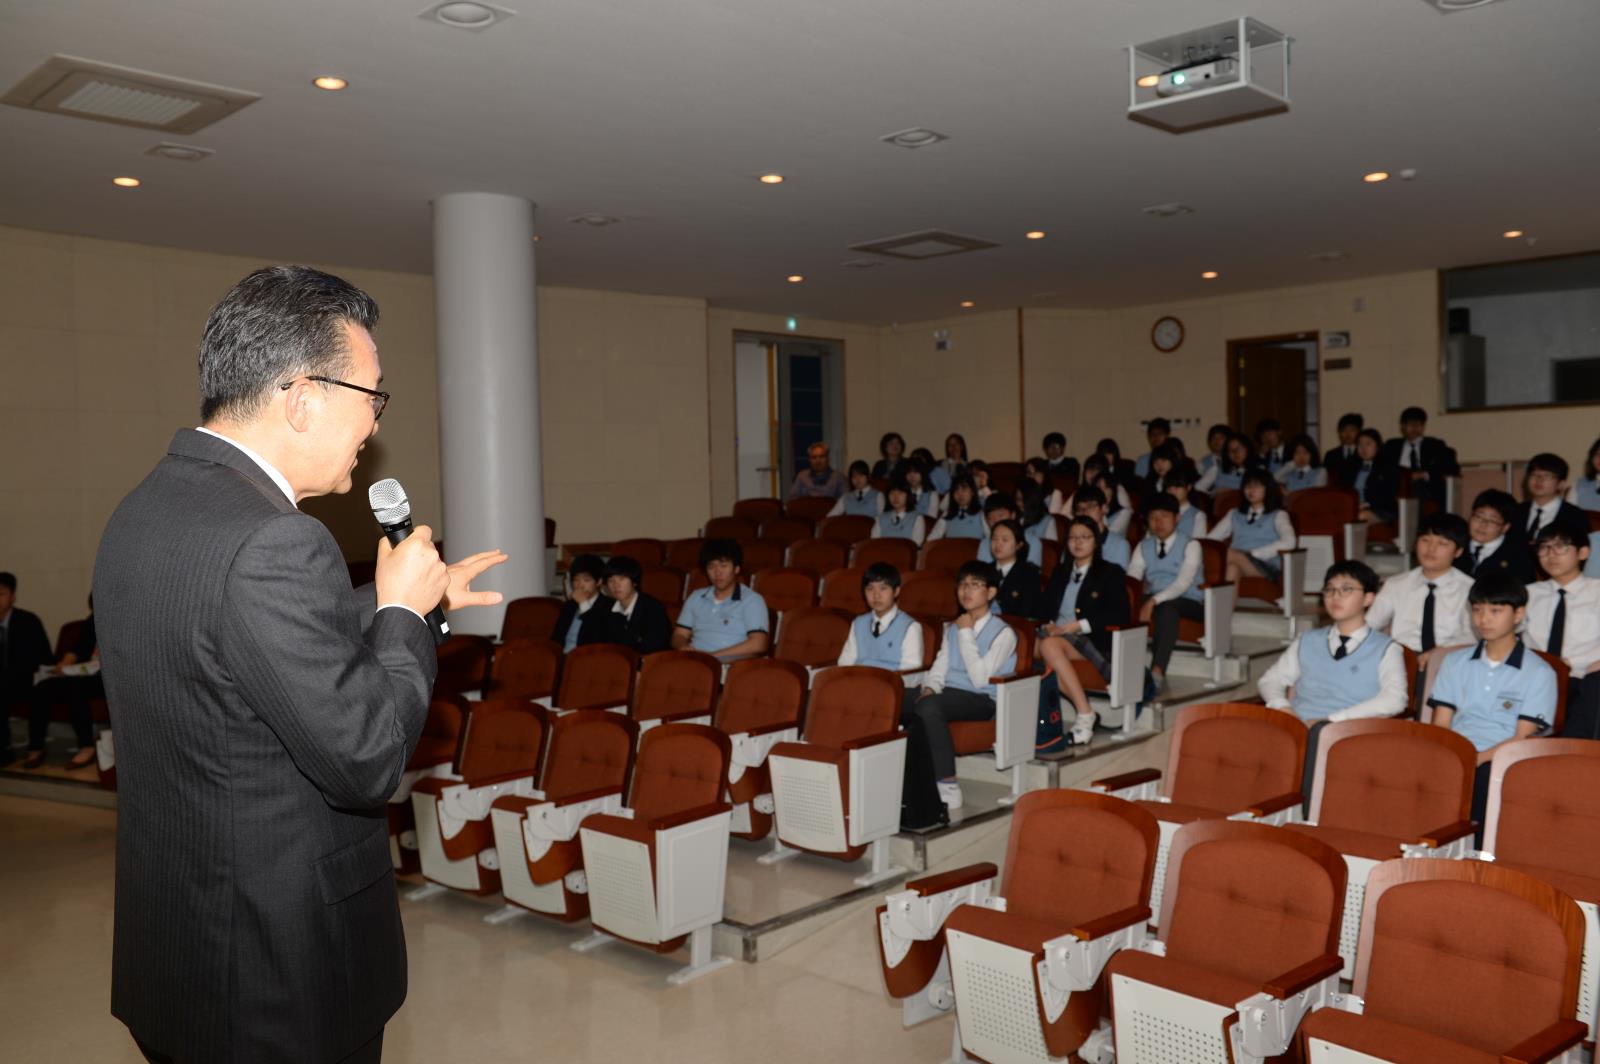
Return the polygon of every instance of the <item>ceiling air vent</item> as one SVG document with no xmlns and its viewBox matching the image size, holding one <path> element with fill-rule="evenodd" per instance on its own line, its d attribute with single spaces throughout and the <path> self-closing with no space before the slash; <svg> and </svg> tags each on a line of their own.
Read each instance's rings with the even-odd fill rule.
<svg viewBox="0 0 1600 1064">
<path fill-rule="evenodd" d="M 260 99 L 257 94 L 64 55 L 52 56 L 0 98 L 0 102 L 32 110 L 180 134 L 191 134 Z"/>
<path fill-rule="evenodd" d="M 999 246 L 994 242 L 937 230 L 930 230 L 851 245 L 850 250 L 910 260 L 922 260 L 982 250 Z"/>
</svg>

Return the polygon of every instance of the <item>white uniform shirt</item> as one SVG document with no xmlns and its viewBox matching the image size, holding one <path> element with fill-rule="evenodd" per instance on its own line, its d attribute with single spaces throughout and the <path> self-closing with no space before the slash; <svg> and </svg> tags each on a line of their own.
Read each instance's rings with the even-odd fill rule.
<svg viewBox="0 0 1600 1064">
<path fill-rule="evenodd" d="M 1547 650 L 1551 626 L 1561 590 L 1565 590 L 1565 610 L 1561 656 L 1568 664 L 1574 677 L 1583 676 L 1600 660 L 1600 581 L 1579 574 L 1563 586 L 1550 578 L 1529 585 L 1524 637 L 1529 646 L 1541 651 Z"/>
<path fill-rule="evenodd" d="M 1409 703 L 1409 686 L 1402 645 L 1392 639 L 1379 662 L 1379 691 L 1369 699 L 1331 713 L 1326 719 L 1333 722 L 1374 717 L 1393 717 L 1404 711 Z M 1292 711 L 1290 690 L 1298 681 L 1300 674 L 1299 641 L 1295 640 L 1258 682 L 1258 690 L 1269 708 Z M 1354 653 L 1374 629 L 1364 625 L 1349 636 L 1346 646 L 1347 654 Z M 1329 626 L 1327 640 L 1330 653 L 1337 653 L 1340 634 L 1336 626 Z M 1309 638 L 1312 633 L 1307 633 L 1299 638 Z"/>
<path fill-rule="evenodd" d="M 921 685 L 935 692 L 942 691 L 949 665 L 948 657 L 952 643 L 956 644 L 971 682 L 978 688 L 988 685 L 1001 666 L 1016 650 L 1016 635 L 1005 622 L 992 615 L 985 615 L 970 629 L 954 628 L 956 639 L 946 639 L 941 645 L 935 660 Z M 987 624 L 1002 624 L 1003 628 L 996 636 L 987 654 L 979 654 L 975 637 Z"/>
<path fill-rule="evenodd" d="M 1391 637 L 1416 652 L 1421 652 L 1421 626 L 1428 581 L 1421 568 L 1417 567 L 1385 581 L 1367 614 L 1367 623 L 1377 630 L 1388 630 Z M 1467 600 L 1474 578 L 1451 567 L 1435 581 L 1435 646 L 1444 647 L 1476 643 L 1476 636 L 1472 630 Z"/>
</svg>

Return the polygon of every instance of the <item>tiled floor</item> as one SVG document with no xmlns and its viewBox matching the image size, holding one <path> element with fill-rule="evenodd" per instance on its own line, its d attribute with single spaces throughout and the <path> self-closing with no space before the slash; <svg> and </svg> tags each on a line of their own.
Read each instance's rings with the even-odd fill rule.
<svg viewBox="0 0 1600 1064">
<path fill-rule="evenodd" d="M 476 1056 L 568 1062 L 696 1060 L 705 1064 L 754 1061 L 927 1061 L 943 1059 L 949 1048 L 950 1020 L 902 1030 L 898 1008 L 882 991 L 869 899 L 838 921 L 768 961 L 733 966 L 686 987 L 669 989 L 663 979 L 682 959 L 657 957 L 618 943 L 581 956 L 566 947 L 586 932 L 527 917 L 502 926 L 485 925 L 480 918 L 494 907 L 489 902 L 448 895 L 422 904 L 403 902 L 410 961 L 410 996 L 386 1033 L 387 1061 L 454 1061 Z M 4 945 L 0 981 L 0 1057 L 21 1064 L 73 1060 L 139 1063 L 140 1059 L 125 1031 L 108 1013 L 114 826 L 113 811 L 0 795 L 0 940 Z M 1159 737 L 1095 764 L 1096 774 L 1165 763 L 1167 743 Z M 942 866 L 1003 860 L 1007 818 Z"/>
</svg>

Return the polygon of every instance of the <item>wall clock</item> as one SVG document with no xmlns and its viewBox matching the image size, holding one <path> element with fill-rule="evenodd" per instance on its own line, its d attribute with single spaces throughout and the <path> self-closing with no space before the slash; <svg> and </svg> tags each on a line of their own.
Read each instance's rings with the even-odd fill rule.
<svg viewBox="0 0 1600 1064">
<path fill-rule="evenodd" d="M 1185 333 L 1183 324 L 1177 317 L 1165 316 L 1158 319 L 1151 328 L 1151 342 L 1160 352 L 1169 353 L 1179 348 L 1184 340 Z"/>
</svg>

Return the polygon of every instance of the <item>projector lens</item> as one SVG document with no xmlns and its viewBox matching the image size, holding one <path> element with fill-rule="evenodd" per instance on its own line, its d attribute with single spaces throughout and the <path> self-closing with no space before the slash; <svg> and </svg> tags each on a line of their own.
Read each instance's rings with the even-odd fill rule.
<svg viewBox="0 0 1600 1064">
<path fill-rule="evenodd" d="M 1186 82 L 1186 75 L 1182 73 L 1177 73 L 1172 76 L 1172 84 L 1180 85 Z"/>
</svg>

